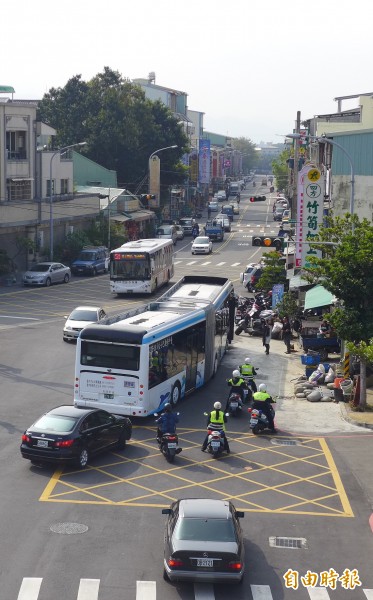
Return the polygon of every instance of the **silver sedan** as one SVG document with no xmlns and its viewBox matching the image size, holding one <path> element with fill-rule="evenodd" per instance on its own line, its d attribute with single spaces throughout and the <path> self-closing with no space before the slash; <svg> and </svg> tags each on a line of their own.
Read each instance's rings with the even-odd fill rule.
<svg viewBox="0 0 373 600">
<path fill-rule="evenodd" d="M 71 272 L 69 267 L 57 262 L 42 262 L 31 266 L 31 267 L 23 276 L 23 285 L 28 285 L 49 286 L 54 283 L 68 283 L 71 277 Z"/>
</svg>

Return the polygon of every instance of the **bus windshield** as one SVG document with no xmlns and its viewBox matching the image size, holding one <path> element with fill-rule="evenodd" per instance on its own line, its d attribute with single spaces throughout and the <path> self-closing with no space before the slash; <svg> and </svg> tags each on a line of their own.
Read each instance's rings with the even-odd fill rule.
<svg viewBox="0 0 373 600">
<path fill-rule="evenodd" d="M 118 258 L 114 253 L 114 260 L 111 261 L 110 274 L 111 279 L 130 280 L 139 279 L 143 280 L 150 279 L 151 273 L 149 262 L 149 257 L 144 255 L 140 258 L 136 258 L 135 255 L 130 255 L 118 254 Z"/>
</svg>

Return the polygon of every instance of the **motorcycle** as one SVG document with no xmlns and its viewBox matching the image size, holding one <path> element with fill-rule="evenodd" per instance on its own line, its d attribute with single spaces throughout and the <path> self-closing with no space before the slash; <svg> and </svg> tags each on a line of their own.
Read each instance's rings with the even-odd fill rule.
<svg viewBox="0 0 373 600">
<path fill-rule="evenodd" d="M 259 409 L 251 408 L 251 407 L 247 409 L 250 414 L 250 420 L 249 424 L 250 428 L 255 435 L 259 434 L 263 430 L 270 429 L 268 420 L 266 415 Z M 270 407 L 272 414 L 273 419 L 276 413 L 275 412 L 272 406 Z"/>
<path fill-rule="evenodd" d="M 235 393 L 230 393 L 227 403 L 227 412 L 229 412 L 230 416 L 235 417 L 239 415 L 243 405 L 242 400 L 239 394 Z"/>
<path fill-rule="evenodd" d="M 207 450 L 214 458 L 218 458 L 225 450 L 224 439 L 225 433 L 220 424 L 209 423 L 207 427 L 208 440 L 207 445 Z M 203 413 L 207 416 L 208 416 L 208 413 Z M 229 413 L 226 413 L 226 416 L 229 416 Z"/>
<path fill-rule="evenodd" d="M 159 439 L 157 436 L 157 441 L 160 451 L 169 463 L 173 463 L 174 459 L 177 454 L 181 453 L 182 449 L 178 447 L 178 437 L 176 433 L 163 433 Z M 157 418 L 158 415 L 155 412 L 154 414 Z"/>
</svg>

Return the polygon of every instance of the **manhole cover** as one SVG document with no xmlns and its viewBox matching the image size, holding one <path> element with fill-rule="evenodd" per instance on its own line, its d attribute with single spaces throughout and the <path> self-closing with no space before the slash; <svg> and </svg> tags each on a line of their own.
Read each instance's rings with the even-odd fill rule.
<svg viewBox="0 0 373 600">
<path fill-rule="evenodd" d="M 50 530 L 55 533 L 64 534 L 79 534 L 84 533 L 88 530 L 88 526 L 82 524 L 76 523 L 67 522 L 63 523 L 56 523 L 50 526 Z"/>
<path fill-rule="evenodd" d="M 269 546 L 278 548 L 299 549 L 307 549 L 307 542 L 306 538 L 279 537 L 269 537 Z"/>
<path fill-rule="evenodd" d="M 275 445 L 294 446 L 298 444 L 299 443 L 295 440 L 287 440 L 277 439 L 273 439 L 272 438 L 271 443 Z"/>
</svg>

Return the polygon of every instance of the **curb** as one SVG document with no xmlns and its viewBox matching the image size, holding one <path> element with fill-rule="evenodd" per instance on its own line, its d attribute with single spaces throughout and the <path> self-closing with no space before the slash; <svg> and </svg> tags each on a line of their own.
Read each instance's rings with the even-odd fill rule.
<svg viewBox="0 0 373 600">
<path fill-rule="evenodd" d="M 373 424 L 364 422 L 358 422 L 351 418 L 344 403 L 339 403 L 342 416 L 343 419 L 351 424 L 353 424 L 360 427 L 368 429 L 373 430 Z"/>
</svg>

